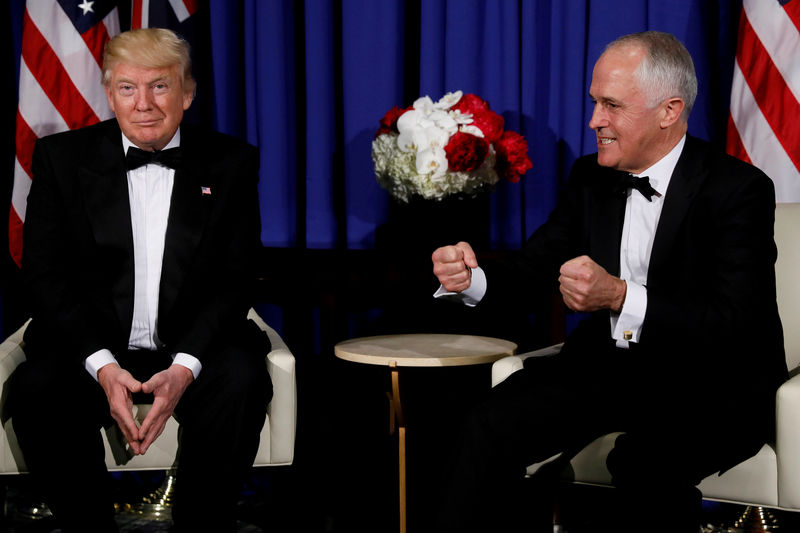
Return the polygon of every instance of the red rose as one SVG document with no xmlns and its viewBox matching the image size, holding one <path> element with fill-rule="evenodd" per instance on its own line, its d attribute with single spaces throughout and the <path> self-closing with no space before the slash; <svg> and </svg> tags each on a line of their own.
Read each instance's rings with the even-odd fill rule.
<svg viewBox="0 0 800 533">
<path fill-rule="evenodd" d="M 498 140 L 502 136 L 504 125 L 504 120 L 502 116 L 490 110 L 486 110 L 484 111 L 473 113 L 473 120 L 472 125 L 478 127 L 484 135 L 484 138 L 491 144 Z"/>
<path fill-rule="evenodd" d="M 463 132 L 456 132 L 450 139 L 445 148 L 449 169 L 454 171 L 469 172 L 479 167 L 484 161 L 489 149 L 489 144 L 485 139 Z"/>
<path fill-rule="evenodd" d="M 462 95 L 461 99 L 450 109 L 461 111 L 459 112 L 463 113 L 475 114 L 483 111 L 489 111 L 489 103 L 474 94 L 469 93 Z"/>
<path fill-rule="evenodd" d="M 523 137 L 517 133 L 512 131 L 505 131 L 500 138 L 494 145 L 496 153 L 496 170 L 501 177 L 506 179 L 513 183 L 519 181 L 520 177 L 528 171 L 532 167 L 532 163 L 528 155 L 528 147 L 527 143 Z"/>
<path fill-rule="evenodd" d="M 471 114 L 473 119 L 472 125 L 478 127 L 482 132 L 485 139 L 491 144 L 501 137 L 504 125 L 504 119 L 498 114 L 490 110 L 489 103 L 474 94 L 469 93 L 462 96 L 458 103 L 454 105 L 451 109 L 460 111 L 463 114 Z"/>
<path fill-rule="evenodd" d="M 380 126 L 375 135 L 375 137 L 387 133 L 399 133 L 397 126 L 397 122 L 400 116 L 409 110 L 413 108 L 411 107 L 404 109 L 394 106 L 389 110 L 379 122 Z"/>
</svg>

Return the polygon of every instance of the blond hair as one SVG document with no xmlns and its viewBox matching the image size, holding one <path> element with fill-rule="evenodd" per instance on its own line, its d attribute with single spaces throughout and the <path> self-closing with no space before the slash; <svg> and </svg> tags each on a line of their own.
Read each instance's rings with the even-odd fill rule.
<svg viewBox="0 0 800 533">
<path fill-rule="evenodd" d="M 149 68 L 164 68 L 178 66 L 182 74 L 182 84 L 184 92 L 195 92 L 196 84 L 191 72 L 190 46 L 186 41 L 171 30 L 160 28 L 144 28 L 123 32 L 116 36 L 107 43 L 104 50 L 102 73 L 103 85 L 108 86 L 111 81 L 111 73 L 118 64 L 123 63 Z"/>
</svg>

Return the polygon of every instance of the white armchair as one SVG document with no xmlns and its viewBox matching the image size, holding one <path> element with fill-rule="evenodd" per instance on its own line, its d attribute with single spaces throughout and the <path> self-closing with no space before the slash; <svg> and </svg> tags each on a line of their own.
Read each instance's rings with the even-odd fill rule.
<svg viewBox="0 0 800 533">
<path fill-rule="evenodd" d="M 273 384 L 273 397 L 268 407 L 267 417 L 261 433 L 260 445 L 253 466 L 274 466 L 291 464 L 294 456 L 297 404 L 296 394 L 295 361 L 294 357 L 279 335 L 262 320 L 254 311 L 250 310 L 248 317 L 267 333 L 272 345 L 271 351 L 264 358 Z M 178 423 L 171 417 L 164 430 L 145 455 L 131 457 L 124 447 L 124 440 L 116 425 L 104 432 L 104 442 L 106 450 L 106 463 L 110 471 L 129 470 L 168 470 L 174 465 L 178 442 Z M 25 359 L 23 336 L 26 324 L 0 345 L 0 420 L 4 430 L 0 436 L 0 474 L 15 474 L 27 471 L 9 415 L 5 410 L 8 380 L 15 368 Z M 150 405 L 134 405 L 135 416 L 141 423 Z"/>
<path fill-rule="evenodd" d="M 778 389 L 776 400 L 776 437 L 774 443 L 765 444 L 758 454 L 720 475 L 715 474 L 703 480 L 699 487 L 705 499 L 796 511 L 800 511 L 800 327 L 796 326 L 800 318 L 800 239 L 797 232 L 800 227 L 800 203 L 777 204 L 775 227 L 775 239 L 778 250 L 776 268 L 778 305 L 784 328 L 784 338 L 787 362 L 791 378 Z M 618 434 L 610 434 L 598 438 L 573 458 L 565 474 L 568 480 L 584 484 L 611 485 L 611 476 L 606 467 L 605 460 Z M 495 362 L 492 371 L 492 386 L 497 385 L 512 373 L 522 368 L 524 358 L 551 355 L 560 351 L 560 344 L 530 353 L 505 358 Z M 536 470 L 542 463 L 529 467 L 529 473 Z"/>
</svg>

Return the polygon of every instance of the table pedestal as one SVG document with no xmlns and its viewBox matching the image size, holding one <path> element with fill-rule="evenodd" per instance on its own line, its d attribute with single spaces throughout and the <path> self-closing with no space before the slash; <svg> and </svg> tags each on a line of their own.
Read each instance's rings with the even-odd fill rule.
<svg viewBox="0 0 800 533">
<path fill-rule="evenodd" d="M 342 342 L 335 346 L 335 354 L 338 358 L 358 363 L 389 366 L 391 374 L 391 391 L 387 393 L 390 411 L 390 434 L 398 434 L 398 465 L 399 523 L 400 533 L 407 533 L 407 500 L 406 423 L 402 401 L 399 372 L 401 367 L 429 367 L 462 366 L 491 363 L 503 357 L 514 354 L 517 347 L 515 343 L 495 338 L 466 335 L 424 334 L 407 334 L 360 338 Z"/>
<path fill-rule="evenodd" d="M 400 533 L 406 533 L 407 527 L 407 496 L 406 473 L 406 427 L 400 392 L 399 379 L 399 370 L 396 361 L 391 361 L 389 365 L 391 369 L 391 392 L 387 394 L 389 398 L 390 414 L 390 434 L 398 434 L 398 482 Z"/>
</svg>

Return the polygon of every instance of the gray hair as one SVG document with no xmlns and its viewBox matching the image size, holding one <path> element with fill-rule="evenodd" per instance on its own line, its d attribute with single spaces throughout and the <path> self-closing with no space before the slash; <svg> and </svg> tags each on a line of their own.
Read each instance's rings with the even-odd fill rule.
<svg viewBox="0 0 800 533">
<path fill-rule="evenodd" d="M 697 96 L 698 84 L 692 58 L 685 46 L 672 34 L 656 31 L 647 31 L 623 36 L 608 44 L 604 51 L 623 46 L 633 46 L 642 48 L 646 53 L 636 72 L 639 86 L 648 96 L 650 107 L 654 107 L 668 98 L 678 97 L 682 99 L 685 105 L 680 119 L 686 123 Z"/>
</svg>

